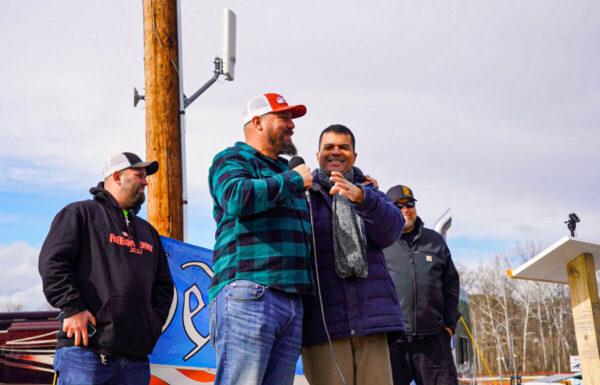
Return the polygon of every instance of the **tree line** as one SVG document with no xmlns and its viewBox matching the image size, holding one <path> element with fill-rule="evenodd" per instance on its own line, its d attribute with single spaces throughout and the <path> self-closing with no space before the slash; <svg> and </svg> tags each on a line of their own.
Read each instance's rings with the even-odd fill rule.
<svg viewBox="0 0 600 385">
<path fill-rule="evenodd" d="M 570 372 L 570 355 L 577 355 L 574 327 L 567 285 L 508 279 L 506 269 L 518 266 L 536 254 L 537 248 L 532 245 L 518 245 L 515 257 L 496 256 L 491 262 L 474 267 L 459 266 L 461 277 L 461 285 L 469 294 L 469 301 L 472 332 L 481 351 L 493 374 L 505 377 L 517 372 L 520 374 L 536 372 Z M 479 374 L 486 374 L 479 355 L 475 352 L 475 368 Z"/>
</svg>

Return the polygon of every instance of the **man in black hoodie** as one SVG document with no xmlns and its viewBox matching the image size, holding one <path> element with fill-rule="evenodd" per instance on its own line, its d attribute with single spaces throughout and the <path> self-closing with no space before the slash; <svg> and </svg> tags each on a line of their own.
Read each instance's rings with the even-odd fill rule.
<svg viewBox="0 0 600 385">
<path fill-rule="evenodd" d="M 391 188 L 387 194 L 400 210 L 405 220 L 403 232 L 393 245 L 384 250 L 386 260 L 390 274 L 395 283 L 406 326 L 405 333 L 388 334 L 390 355 L 394 385 L 408 385 L 413 379 L 417 385 L 458 385 L 457 375 L 451 351 L 450 342 L 460 315 L 458 310 L 459 294 L 459 277 L 452 260 L 450 252 L 442 235 L 430 229 L 425 228 L 421 219 L 417 216 L 416 203 L 412 190 L 408 186 L 398 185 Z"/>
<path fill-rule="evenodd" d="M 69 204 L 56 215 L 40 253 L 38 269 L 42 278 L 44 294 L 51 305 L 61 310 L 62 327 L 57 334 L 57 349 L 53 365 L 59 377 L 58 384 L 109 384 L 148 385 L 150 378 L 150 370 L 147 356 L 152 350 L 168 314 L 173 294 L 173 285 L 165 252 L 158 233 L 150 224 L 136 215 L 145 199 L 144 190 L 147 185 L 146 177 L 158 171 L 157 161 L 143 162 L 136 154 L 125 152 L 111 156 L 104 171 L 104 181 L 90 191 L 94 199 Z"/>
</svg>

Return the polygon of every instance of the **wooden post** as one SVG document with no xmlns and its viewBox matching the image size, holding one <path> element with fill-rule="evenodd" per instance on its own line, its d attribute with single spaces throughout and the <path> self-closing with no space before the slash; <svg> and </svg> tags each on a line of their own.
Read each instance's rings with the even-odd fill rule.
<svg viewBox="0 0 600 385">
<path fill-rule="evenodd" d="M 600 342 L 600 307 L 597 282 L 595 272 L 594 259 L 591 254 L 585 253 L 568 262 L 566 266 L 570 290 L 571 301 L 578 352 L 582 370 L 583 385 L 600 385 L 600 352 L 598 343 Z"/>
<path fill-rule="evenodd" d="M 148 219 L 156 228 L 160 234 L 183 241 L 182 167 L 179 88 L 178 63 L 177 0 L 143 0 L 144 18 L 144 39 L 145 69 L 146 141 L 147 159 L 158 160 L 160 167 L 158 173 L 149 179 L 148 198 Z"/>
</svg>

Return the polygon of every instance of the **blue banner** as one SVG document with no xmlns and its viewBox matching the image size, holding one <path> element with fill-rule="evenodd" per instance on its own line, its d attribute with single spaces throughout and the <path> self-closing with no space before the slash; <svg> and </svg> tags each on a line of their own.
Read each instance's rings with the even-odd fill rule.
<svg viewBox="0 0 600 385">
<path fill-rule="evenodd" d="M 212 250 L 188 244 L 169 238 L 161 237 L 164 246 L 168 256 L 169 265 L 176 291 L 166 324 L 163 328 L 163 332 L 149 358 L 151 364 L 170 366 L 181 368 L 205 368 L 212 369 L 216 368 L 215 352 L 210 342 L 210 335 L 208 303 L 208 290 L 210 286 L 213 274 L 212 267 Z M 296 374 L 303 374 L 301 359 L 299 358 L 296 369 Z"/>
<path fill-rule="evenodd" d="M 150 362 L 153 364 L 195 368 L 215 368 L 215 353 L 210 341 L 208 301 L 208 290 L 213 274 L 211 266 L 212 250 L 195 246 L 165 237 L 161 237 L 168 256 L 168 261 L 176 291 L 167 322 L 163 328 L 163 332 L 150 356 Z"/>
</svg>

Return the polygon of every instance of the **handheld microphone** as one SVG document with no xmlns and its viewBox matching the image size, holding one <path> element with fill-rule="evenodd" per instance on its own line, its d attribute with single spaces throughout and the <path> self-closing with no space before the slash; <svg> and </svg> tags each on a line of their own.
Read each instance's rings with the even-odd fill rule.
<svg viewBox="0 0 600 385">
<path fill-rule="evenodd" d="M 305 165 L 305 163 L 304 159 L 300 156 L 293 156 L 289 161 L 289 169 L 291 169 L 296 168 L 296 167 L 301 165 Z M 311 200 L 310 195 L 308 188 L 305 188 L 304 190 L 307 201 L 310 203 Z M 312 212 L 312 207 L 311 210 Z"/>
<path fill-rule="evenodd" d="M 293 156 L 289 161 L 289 168 L 292 169 L 297 167 L 297 166 L 305 164 L 305 163 L 304 159 L 300 156 Z"/>
</svg>

